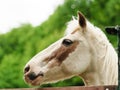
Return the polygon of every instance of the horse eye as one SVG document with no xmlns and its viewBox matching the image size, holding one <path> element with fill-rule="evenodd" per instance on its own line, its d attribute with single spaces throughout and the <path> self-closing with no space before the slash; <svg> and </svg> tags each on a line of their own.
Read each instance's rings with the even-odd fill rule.
<svg viewBox="0 0 120 90">
<path fill-rule="evenodd" d="M 74 42 L 68 39 L 64 39 L 62 43 L 63 45 L 68 46 L 72 44 Z"/>
</svg>

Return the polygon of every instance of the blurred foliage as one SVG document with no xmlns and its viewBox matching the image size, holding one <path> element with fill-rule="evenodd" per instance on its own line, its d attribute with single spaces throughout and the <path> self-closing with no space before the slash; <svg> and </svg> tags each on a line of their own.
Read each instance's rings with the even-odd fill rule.
<svg viewBox="0 0 120 90">
<path fill-rule="evenodd" d="M 72 16 L 76 16 L 77 15 L 77 11 L 81 11 L 86 17 L 88 20 L 97 26 L 99 26 L 104 32 L 104 27 L 110 25 L 119 25 L 120 23 L 120 0 L 65 0 L 63 5 L 58 6 L 53 14 L 44 22 L 41 25 L 34 27 L 32 25 L 28 24 L 21 25 L 20 27 L 16 28 L 14 28 L 9 32 L 5 34 L 1 34 L 0 37 L 0 88 L 12 88 L 31 87 L 26 84 L 25 83 L 23 79 L 23 69 L 25 65 L 34 55 L 42 50 L 63 36 L 65 28 L 66 28 L 66 23 L 70 20 Z M 84 85 L 81 79 L 78 78 L 80 77 L 72 77 L 74 78 L 63 81 L 58 82 L 58 83 L 43 85 L 40 87 L 46 87 L 61 86 Z M 116 36 L 111 36 L 109 35 L 108 37 L 112 43 L 115 47 L 117 46 L 116 42 Z"/>
</svg>

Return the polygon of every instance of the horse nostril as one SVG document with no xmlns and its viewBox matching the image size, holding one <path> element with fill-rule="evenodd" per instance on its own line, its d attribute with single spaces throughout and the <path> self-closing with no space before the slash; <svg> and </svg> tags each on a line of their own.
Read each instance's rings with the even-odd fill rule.
<svg viewBox="0 0 120 90">
<path fill-rule="evenodd" d="M 25 67 L 24 73 L 26 73 L 30 70 L 30 66 L 26 66 L 28 67 Z"/>
<path fill-rule="evenodd" d="M 33 80 L 37 78 L 38 76 L 33 72 L 31 72 L 31 73 L 27 75 L 31 81 L 32 80 Z"/>
</svg>

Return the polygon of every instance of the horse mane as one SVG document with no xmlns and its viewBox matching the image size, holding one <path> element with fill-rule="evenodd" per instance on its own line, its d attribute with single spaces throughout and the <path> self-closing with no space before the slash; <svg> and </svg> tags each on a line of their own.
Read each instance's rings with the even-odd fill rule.
<svg viewBox="0 0 120 90">
<path fill-rule="evenodd" d="M 98 72 L 101 77 L 101 82 L 104 84 L 102 85 L 109 84 L 111 85 L 116 83 L 117 86 L 118 80 L 118 64 L 117 66 L 118 62 L 118 57 L 116 52 L 112 45 L 109 41 L 106 36 L 101 29 L 97 27 L 92 24 L 87 20 L 86 21 L 87 25 L 86 26 L 87 33 L 85 33 L 86 35 L 86 37 L 89 43 L 93 49 L 94 51 L 90 53 L 94 53 L 95 56 L 96 54 L 96 58 L 93 59 L 97 60 L 93 62 L 97 63 L 96 68 L 99 72 Z M 80 27 L 77 19 L 75 19 L 71 20 L 69 23 L 68 21 L 67 29 L 65 33 L 66 35 L 71 33 L 72 32 L 77 28 Z"/>
<path fill-rule="evenodd" d="M 107 73 L 106 74 L 104 77 L 106 78 L 103 78 L 107 80 L 106 81 L 107 84 L 116 83 L 117 86 L 118 80 L 118 64 L 117 66 L 118 62 L 118 57 L 115 50 L 113 48 L 111 44 L 108 44 L 108 48 L 107 46 L 106 50 L 107 48 L 106 53 L 104 56 L 105 58 L 103 63 L 103 67 L 101 69 L 101 72 L 102 70 L 101 74 L 103 73 Z"/>
<path fill-rule="evenodd" d="M 102 69 L 97 71 L 100 71 L 99 74 L 105 74 L 100 76 L 104 76 L 105 77 L 100 77 L 104 79 L 103 81 L 101 80 L 104 84 L 105 86 L 105 83 L 109 85 L 111 84 L 112 85 L 116 84 L 117 86 L 118 80 L 118 57 L 116 52 L 112 45 L 109 41 L 108 39 L 101 29 L 93 25 L 88 21 L 87 22 L 87 28 L 88 28 L 90 32 L 88 33 L 92 32 L 92 34 L 94 37 L 96 43 L 93 44 L 97 51 L 96 50 L 97 56 L 97 62 L 99 66 L 98 69 Z M 104 81 L 106 82 L 103 82 Z"/>
</svg>

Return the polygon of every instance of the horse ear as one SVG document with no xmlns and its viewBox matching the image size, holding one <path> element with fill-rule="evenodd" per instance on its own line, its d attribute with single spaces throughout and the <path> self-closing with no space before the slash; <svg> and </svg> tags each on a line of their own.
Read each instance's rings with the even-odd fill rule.
<svg viewBox="0 0 120 90">
<path fill-rule="evenodd" d="M 86 20 L 84 15 L 80 12 L 78 12 L 78 17 L 79 25 L 84 28 L 85 26 L 86 28 Z"/>
</svg>

